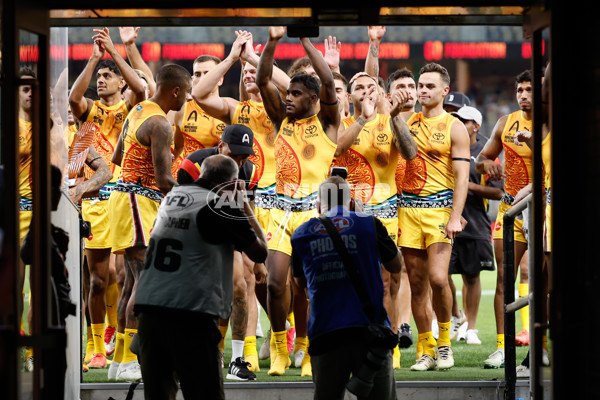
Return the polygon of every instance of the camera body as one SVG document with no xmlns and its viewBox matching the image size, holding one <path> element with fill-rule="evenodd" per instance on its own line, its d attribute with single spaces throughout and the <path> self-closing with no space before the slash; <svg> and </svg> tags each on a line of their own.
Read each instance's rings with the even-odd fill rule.
<svg viewBox="0 0 600 400">
<path fill-rule="evenodd" d="M 381 324 L 371 324 L 367 327 L 368 331 L 368 336 L 369 348 L 366 355 L 365 360 L 358 372 L 354 374 L 346 386 L 348 390 L 359 398 L 368 396 L 372 389 L 375 375 L 379 372 L 384 365 L 391 351 L 398 343 L 398 335 L 391 330 L 391 328 Z"/>
</svg>

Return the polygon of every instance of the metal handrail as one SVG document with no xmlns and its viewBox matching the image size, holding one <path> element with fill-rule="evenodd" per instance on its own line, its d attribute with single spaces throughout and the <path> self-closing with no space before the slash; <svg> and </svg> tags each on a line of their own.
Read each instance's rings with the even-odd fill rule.
<svg viewBox="0 0 600 400">
<path fill-rule="evenodd" d="M 529 300 L 517 303 L 521 306 L 516 306 L 514 290 L 515 280 L 514 255 L 514 220 L 528 205 L 531 201 L 532 195 L 531 193 L 525 197 L 505 212 L 503 219 L 503 248 L 504 260 L 503 264 L 504 274 L 504 311 L 505 315 L 504 320 L 505 344 L 505 379 L 506 383 L 505 392 L 505 400 L 514 400 L 516 395 L 516 357 L 515 334 L 515 317 L 514 312 L 527 304 Z"/>
</svg>

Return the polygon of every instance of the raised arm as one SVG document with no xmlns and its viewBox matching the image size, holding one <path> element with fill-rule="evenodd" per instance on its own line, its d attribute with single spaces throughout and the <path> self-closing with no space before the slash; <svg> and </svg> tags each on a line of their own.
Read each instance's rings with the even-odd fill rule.
<svg viewBox="0 0 600 400">
<path fill-rule="evenodd" d="M 142 80 L 133 69 L 116 50 L 112 41 L 108 28 L 104 27 L 103 29 L 93 29 L 97 33 L 93 37 L 93 39 L 106 49 L 121 72 L 123 78 L 133 93 L 133 104 L 128 105 L 129 109 L 130 107 L 145 99 L 145 89 Z"/>
<path fill-rule="evenodd" d="M 282 93 L 286 92 L 289 86 L 290 78 L 287 73 L 282 70 L 275 65 L 273 65 L 272 70 L 272 74 L 271 78 L 273 83 Z M 252 39 L 244 46 L 240 57 L 243 63 L 248 63 L 257 69 L 260 58 L 257 53 L 257 52 L 253 47 L 253 43 Z"/>
<path fill-rule="evenodd" d="M 192 96 L 204 111 L 213 117 L 219 119 L 227 124 L 231 123 L 231 107 L 235 108 L 236 100 L 223 98 L 214 93 L 214 89 L 222 80 L 231 67 L 240 59 L 240 55 L 245 45 L 251 38 L 251 33 L 244 31 L 240 31 L 232 45 L 231 51 L 227 57 L 204 75 L 192 89 Z"/>
<path fill-rule="evenodd" d="M 122 42 L 125 46 L 127 57 L 132 67 L 141 71 L 145 74 L 148 80 L 148 98 L 152 97 L 156 89 L 156 83 L 154 79 L 152 71 L 142 57 L 135 43 L 140 27 L 119 27 L 119 31 Z"/>
<path fill-rule="evenodd" d="M 330 36 L 324 40 L 324 58 L 328 65 L 331 71 L 341 73 L 340 66 L 340 60 L 341 42 L 337 42 L 336 36 Z"/>
<path fill-rule="evenodd" d="M 390 122 L 393 134 L 394 134 L 394 143 L 400 154 L 405 160 L 411 160 L 415 158 L 418 151 L 418 147 L 406 123 L 402 118 L 400 113 L 408 99 L 409 95 L 405 89 L 401 89 L 392 96 L 392 107 L 390 111 Z"/>
<path fill-rule="evenodd" d="M 317 50 L 307 37 L 299 38 L 313 67 L 320 80 L 321 87 L 319 96 L 320 100 L 320 105 L 319 118 L 326 134 L 333 143 L 337 143 L 337 138 L 340 121 L 340 117 L 338 103 L 333 76 L 331 71 L 321 52 Z"/>
<path fill-rule="evenodd" d="M 386 31 L 386 26 L 368 26 L 369 46 L 367 56 L 365 62 L 365 72 L 377 79 L 379 75 L 379 54 L 380 44 L 383 37 Z"/>
<path fill-rule="evenodd" d="M 477 172 L 481 174 L 487 174 L 492 179 L 498 181 L 505 178 L 505 174 L 503 166 L 495 161 L 502 151 L 502 146 L 501 135 L 507 120 L 507 116 L 502 116 L 497 122 L 490 137 L 482 150 L 477 157 L 475 164 Z"/>
<path fill-rule="evenodd" d="M 342 129 L 343 125 L 341 122 L 337 140 L 337 148 L 335 154 L 336 157 L 341 155 L 346 152 L 347 149 L 350 148 L 358 136 L 365 124 L 374 113 L 376 113 L 376 102 L 377 96 L 375 87 L 372 87 L 367 93 L 366 91 L 361 99 L 360 115 L 356 116 L 355 120 L 351 125 L 344 129 Z M 358 106 L 354 109 L 357 110 Z"/>
<path fill-rule="evenodd" d="M 272 80 L 274 56 L 275 49 L 279 40 L 282 38 L 286 31 L 286 27 L 269 27 L 269 38 L 261 55 L 257 68 L 256 83 L 259 88 L 265 109 L 277 132 L 285 116 L 285 104 L 282 100 L 279 90 Z"/>
<path fill-rule="evenodd" d="M 88 112 L 91 107 L 93 102 L 91 100 L 84 97 L 86 91 L 94 75 L 97 64 L 103 57 L 105 53 L 105 49 L 98 43 L 94 41 L 92 54 L 83 70 L 72 85 L 69 97 L 69 103 L 73 114 L 77 119 L 82 120 L 82 117 Z"/>
</svg>

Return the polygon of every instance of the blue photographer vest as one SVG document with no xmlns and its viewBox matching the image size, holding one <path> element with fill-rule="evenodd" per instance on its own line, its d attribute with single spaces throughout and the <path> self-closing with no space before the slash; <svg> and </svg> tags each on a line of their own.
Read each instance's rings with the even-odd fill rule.
<svg viewBox="0 0 600 400">
<path fill-rule="evenodd" d="M 303 269 L 307 284 L 311 310 L 308 325 L 308 334 L 310 341 L 322 334 L 336 329 L 366 326 L 370 322 L 363 310 L 362 304 L 327 231 L 318 218 L 312 218 L 297 229 L 291 238 L 293 249 L 302 261 Z M 328 212 L 327 216 L 331 219 L 338 230 L 351 256 L 358 266 L 362 282 L 366 287 L 377 312 L 378 323 L 385 314 L 385 324 L 391 326 L 383 305 L 383 283 L 377 249 L 375 227 L 373 217 L 367 214 L 351 212 L 340 207 Z"/>
</svg>

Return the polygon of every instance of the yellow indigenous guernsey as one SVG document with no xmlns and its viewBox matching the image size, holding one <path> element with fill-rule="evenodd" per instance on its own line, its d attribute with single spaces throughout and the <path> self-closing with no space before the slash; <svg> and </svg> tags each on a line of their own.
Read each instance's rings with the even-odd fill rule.
<svg viewBox="0 0 600 400">
<path fill-rule="evenodd" d="M 347 168 L 348 172 L 347 180 L 351 184 L 353 197 L 362 201 L 365 212 L 381 219 L 393 240 L 397 239 L 398 224 L 397 219 L 397 192 L 395 176 L 399 155 L 393 141 L 393 133 L 391 128 L 389 115 L 377 114 L 373 120 L 368 122 L 363 126 L 352 145 L 341 155 L 335 158 L 334 165 Z M 346 129 L 355 122 L 356 118 L 352 116 L 341 121 Z"/>
<path fill-rule="evenodd" d="M 542 142 L 542 160 L 544 171 L 545 179 L 546 200 L 544 234 L 543 247 L 545 252 L 551 252 L 551 197 L 552 193 L 551 186 L 551 133 L 550 130 Z"/>
<path fill-rule="evenodd" d="M 402 184 L 402 194 L 398 200 L 399 246 L 420 249 L 427 249 L 432 243 L 449 243 L 449 239 L 445 238 L 445 227 L 448 221 L 452 206 L 454 187 L 454 179 L 451 150 L 451 127 L 458 120 L 448 113 L 444 112 L 438 116 L 426 119 L 421 113 L 414 113 L 407 122 L 410 131 L 418 147 L 418 152 L 414 160 L 406 161 L 404 177 Z"/>
<path fill-rule="evenodd" d="M 436 207 L 446 207 L 451 208 L 454 185 L 454 179 L 451 155 L 451 126 L 458 120 L 453 116 L 445 112 L 438 116 L 431 118 L 424 118 L 421 112 L 413 114 L 406 122 L 418 146 L 418 152 L 416 158 L 406 162 L 406 166 L 403 184 L 403 197 L 414 204 L 408 206 L 416 206 L 415 202 L 428 202 L 420 205 L 427 208 Z"/>
<path fill-rule="evenodd" d="M 136 135 L 139 128 L 151 117 L 158 115 L 167 118 L 164 112 L 159 105 L 149 100 L 145 100 L 137 105 L 128 115 L 123 127 L 122 137 L 123 143 L 123 151 L 121 175 L 109 199 L 109 212 L 111 224 L 111 235 L 112 251 L 119 253 L 128 248 L 140 246 L 144 247 L 148 245 L 150 234 L 162 196 L 156 184 L 151 148 L 139 142 Z"/>
<path fill-rule="evenodd" d="M 275 138 L 274 126 L 267 114 L 263 102 L 257 102 L 252 100 L 248 100 L 237 104 L 232 120 L 232 124 L 240 124 L 248 126 L 254 133 L 253 149 L 255 154 L 250 156 L 249 159 L 255 165 L 258 182 L 255 192 L 254 203 L 256 216 L 264 231 L 268 229 L 269 210 L 273 208 L 276 200 L 275 187 L 275 152 L 274 148 Z"/>
<path fill-rule="evenodd" d="M 180 129 L 183 135 L 184 141 L 184 148 L 182 154 L 182 160 L 193 152 L 199 149 L 213 147 L 217 145 L 221 137 L 223 131 L 225 127 L 225 123 L 206 114 L 198 104 L 193 99 L 184 103 L 184 111 Z"/>
<path fill-rule="evenodd" d="M 317 216 L 316 203 L 318 188 L 322 181 L 328 176 L 330 167 L 337 147 L 326 135 L 316 114 L 308 118 L 291 121 L 285 118 L 275 139 L 276 181 L 277 200 L 274 208 L 270 210 L 269 226 L 267 232 L 268 245 L 270 250 L 276 250 L 291 255 L 291 236 L 296 228 L 311 218 Z"/>
<path fill-rule="evenodd" d="M 90 121 L 97 125 L 100 129 L 94 136 L 93 144 L 96 150 L 103 158 L 113 173 L 113 178 L 109 181 L 112 183 L 116 182 L 120 172 L 119 166 L 112 163 L 112 157 L 126 117 L 129 111 L 124 100 L 112 106 L 106 106 L 100 100 L 96 100 L 93 104 L 85 121 Z M 85 177 L 88 178 L 95 172 L 86 165 L 85 168 Z"/>
<path fill-rule="evenodd" d="M 20 243 L 22 242 L 29 228 L 32 215 L 32 123 L 19 118 L 19 176 L 18 180 L 20 200 Z"/>
<path fill-rule="evenodd" d="M 500 204 L 496 220 L 493 239 L 503 239 L 503 220 L 505 212 L 511 207 L 515 194 L 532 181 L 532 153 L 527 145 L 519 146 L 514 143 L 514 136 L 517 131 L 531 131 L 532 127 L 532 122 L 524 117 L 524 114 L 520 109 L 508 115 L 504 128 L 501 134 L 501 140 L 504 152 L 504 166 L 506 178 L 505 177 L 504 188 L 505 192 Z M 514 224 L 514 237 L 516 241 L 527 243 L 523 230 L 523 223 L 522 219 L 515 219 Z"/>
</svg>

